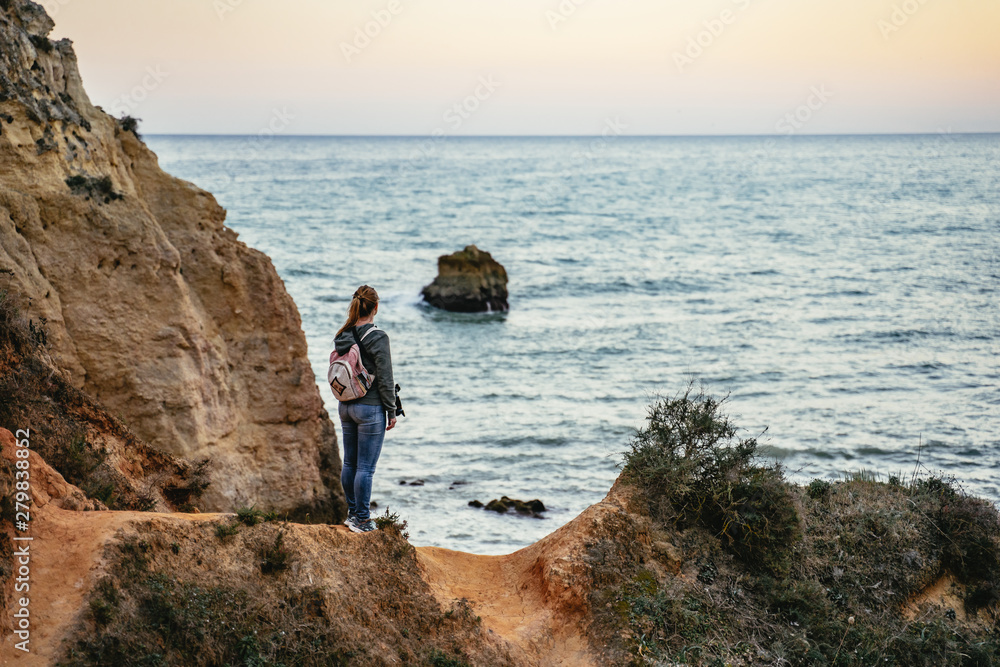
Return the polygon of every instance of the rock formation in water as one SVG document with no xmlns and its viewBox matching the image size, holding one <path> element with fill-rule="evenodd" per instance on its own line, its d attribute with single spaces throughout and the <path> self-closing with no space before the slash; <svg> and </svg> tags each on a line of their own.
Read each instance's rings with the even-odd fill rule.
<svg viewBox="0 0 1000 667">
<path fill-rule="evenodd" d="M 131 123 L 118 121 L 92 105 L 83 88 L 70 41 L 49 41 L 53 22 L 39 5 L 26 0 L 0 1 L 0 269 L 8 272 L 0 286 L 28 297 L 27 314 L 45 320 L 51 357 L 76 388 L 83 390 L 121 418 L 138 437 L 164 452 L 190 460 L 209 458 L 217 473 L 202 502 L 203 508 L 225 510 L 245 504 L 335 520 L 344 512 L 335 429 L 323 406 L 309 362 L 299 313 L 268 258 L 237 240 L 237 234 L 224 225 L 225 212 L 210 194 L 161 171 L 156 157 L 133 132 Z"/>
<path fill-rule="evenodd" d="M 484 505 L 478 500 L 469 502 L 469 505 L 476 508 L 482 507 L 487 510 L 501 514 L 506 514 L 511 510 L 518 514 L 530 516 L 537 518 L 542 518 L 541 513 L 546 511 L 546 507 L 540 500 L 536 499 L 529 501 L 517 500 L 504 496 L 499 499 L 494 499 Z"/>
<path fill-rule="evenodd" d="M 475 245 L 470 245 L 463 250 L 450 255 L 440 256 L 438 262 L 438 275 L 432 283 L 423 289 L 422 296 L 432 306 L 454 312 L 496 312 L 508 310 L 507 273 L 503 266 L 496 262 L 489 253 L 478 249 Z"/>
</svg>

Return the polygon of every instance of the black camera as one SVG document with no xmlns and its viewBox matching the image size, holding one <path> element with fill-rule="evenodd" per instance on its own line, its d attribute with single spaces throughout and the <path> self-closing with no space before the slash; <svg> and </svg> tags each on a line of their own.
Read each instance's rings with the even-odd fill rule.
<svg viewBox="0 0 1000 667">
<path fill-rule="evenodd" d="M 399 383 L 395 385 L 396 400 L 395 415 L 405 417 L 405 413 L 403 409 L 401 400 L 399 396 L 400 387 Z"/>
</svg>

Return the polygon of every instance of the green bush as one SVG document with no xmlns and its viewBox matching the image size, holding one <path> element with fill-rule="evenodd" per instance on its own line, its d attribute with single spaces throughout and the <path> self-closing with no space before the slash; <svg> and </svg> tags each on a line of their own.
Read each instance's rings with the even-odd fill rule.
<svg viewBox="0 0 1000 667">
<path fill-rule="evenodd" d="M 851 667 L 882 665 L 897 667 L 1000 667 L 1000 514 L 992 503 L 967 496 L 954 482 L 938 477 L 891 477 L 884 483 L 875 471 L 861 471 L 835 483 L 816 479 L 802 489 L 784 481 L 780 467 L 758 461 L 756 439 L 743 439 L 721 409 L 724 402 L 691 390 L 652 405 L 646 427 L 636 433 L 624 458 L 622 481 L 640 488 L 650 511 L 650 556 L 657 559 L 659 539 L 674 546 L 682 575 L 643 568 L 641 558 L 592 595 L 600 639 L 620 653 L 615 664 L 768 665 Z M 956 610 L 933 593 L 953 576 L 960 581 L 954 592 L 964 591 L 964 609 Z"/>
<path fill-rule="evenodd" d="M 223 523 L 216 526 L 215 535 L 221 540 L 225 540 L 239 532 L 239 523 L 234 521 L 235 522 Z"/>
<path fill-rule="evenodd" d="M 936 477 L 917 480 L 913 486 L 914 501 L 919 503 L 923 499 L 931 501 L 934 509 L 930 517 L 941 532 L 947 538 L 944 553 L 945 566 L 952 570 L 964 582 L 977 581 L 1000 582 L 1000 514 L 991 502 L 969 496 L 956 487 L 955 482 Z"/>
<path fill-rule="evenodd" d="M 807 488 L 807 492 L 810 498 L 817 500 L 825 499 L 829 497 L 832 489 L 831 483 L 825 480 L 814 479 Z"/>
<path fill-rule="evenodd" d="M 238 508 L 236 514 L 236 520 L 241 523 L 248 526 L 254 526 L 264 522 L 276 521 L 279 518 L 275 512 L 265 512 L 256 508 L 256 506 Z"/>
<path fill-rule="evenodd" d="M 432 649 L 427 658 L 427 664 L 432 667 L 470 667 L 468 663 L 458 658 L 451 657 L 446 653 L 438 649 Z"/>
<path fill-rule="evenodd" d="M 728 549 L 751 567 L 778 573 L 786 572 L 790 565 L 788 552 L 801 535 L 799 518 L 779 464 L 764 464 L 759 459 L 757 438 L 737 438 L 737 428 L 721 411 L 725 400 L 718 400 L 689 386 L 684 393 L 674 398 L 658 400 L 650 407 L 647 426 L 636 433 L 623 457 L 624 478 L 643 489 L 653 517 L 680 530 L 698 525 L 713 531 Z"/>
<path fill-rule="evenodd" d="M 121 596 L 112 579 L 105 576 L 95 587 L 93 596 L 89 602 L 89 606 L 93 620 L 99 626 L 105 626 L 112 622 L 121 601 Z"/>
<path fill-rule="evenodd" d="M 141 135 L 139 131 L 139 124 L 142 120 L 128 115 L 123 115 L 118 119 L 118 123 L 122 130 L 132 133 L 136 138 L 141 140 Z"/>
</svg>

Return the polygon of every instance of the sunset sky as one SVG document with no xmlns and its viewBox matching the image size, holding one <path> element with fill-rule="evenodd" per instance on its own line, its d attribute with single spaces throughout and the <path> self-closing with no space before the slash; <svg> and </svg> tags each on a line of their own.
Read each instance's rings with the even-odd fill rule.
<svg viewBox="0 0 1000 667">
<path fill-rule="evenodd" d="M 268 127 L 285 134 L 386 135 L 596 134 L 609 129 L 626 134 L 788 134 L 1000 131 L 1000 0 L 312 0 L 47 0 L 42 3 L 56 20 L 54 35 L 73 39 L 91 101 L 120 116 L 124 111 L 142 119 L 146 133 L 254 134 Z"/>
</svg>

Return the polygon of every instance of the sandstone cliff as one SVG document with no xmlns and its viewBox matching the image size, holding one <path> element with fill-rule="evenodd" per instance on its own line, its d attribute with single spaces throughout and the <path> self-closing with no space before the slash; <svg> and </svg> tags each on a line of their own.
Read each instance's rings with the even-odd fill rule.
<svg viewBox="0 0 1000 667">
<path fill-rule="evenodd" d="M 201 501 L 201 495 L 209 482 L 206 465 L 192 463 L 156 450 L 136 437 L 122 422 L 68 382 L 64 373 L 55 368 L 46 350 L 44 329 L 29 320 L 17 306 L 15 295 L 0 293 L 0 423 L 28 434 L 33 452 L 40 455 L 69 482 L 79 487 L 89 500 L 79 507 L 164 511 L 194 509 Z"/>
<path fill-rule="evenodd" d="M 237 240 L 237 234 L 224 225 L 225 212 L 210 194 L 162 172 L 153 153 L 133 133 L 88 101 L 70 42 L 47 39 L 53 23 L 40 6 L 25 0 L 0 1 L 0 270 L 0 287 L 28 296 L 27 312 L 45 321 L 52 358 L 73 383 L 123 419 L 134 433 L 161 451 L 190 460 L 209 458 L 216 474 L 201 503 L 205 509 L 225 510 L 248 504 L 326 520 L 340 517 L 344 506 L 337 479 L 340 467 L 335 430 L 322 404 L 309 363 L 298 311 L 268 258 Z"/>
</svg>

